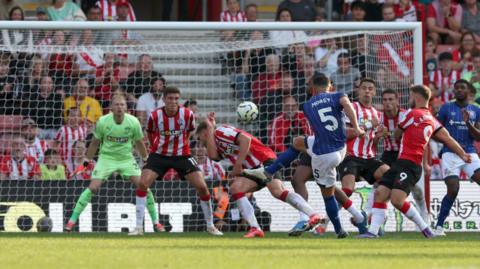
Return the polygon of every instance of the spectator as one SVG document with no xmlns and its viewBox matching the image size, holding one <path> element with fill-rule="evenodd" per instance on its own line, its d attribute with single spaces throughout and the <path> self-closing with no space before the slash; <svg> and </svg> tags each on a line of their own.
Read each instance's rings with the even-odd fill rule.
<svg viewBox="0 0 480 269">
<path fill-rule="evenodd" d="M 84 123 L 81 118 L 80 109 L 72 107 L 68 110 L 66 124 L 59 129 L 55 137 L 53 145 L 53 149 L 58 149 L 63 163 L 66 167 L 69 174 L 73 172 L 75 168 L 73 163 L 75 155 L 74 147 L 74 143 L 79 140 L 85 140 L 87 135 L 87 129 Z M 84 156 L 82 154 L 82 159 Z"/>
<path fill-rule="evenodd" d="M 337 41 L 333 38 L 329 38 L 324 40 L 323 44 L 319 47 L 315 49 L 315 59 L 317 67 L 316 71 L 324 74 L 327 76 L 329 76 L 336 71 L 338 67 L 337 63 L 338 55 L 342 53 L 348 53 L 348 50 L 340 47 L 337 45 Z"/>
<path fill-rule="evenodd" d="M 66 179 L 66 175 L 65 168 L 61 163 L 59 156 L 57 151 L 53 149 L 49 149 L 45 151 L 45 163 L 40 165 L 41 175 L 41 179 L 44 180 L 62 180 Z"/>
<path fill-rule="evenodd" d="M 475 0 L 465 0 L 464 2 L 462 20 L 461 27 L 463 31 L 470 31 L 474 33 L 475 40 L 477 44 L 480 44 L 480 2 L 479 2 Z"/>
<path fill-rule="evenodd" d="M 245 11 L 245 15 L 248 23 L 249 22 L 255 22 L 257 21 L 258 13 L 258 7 L 255 3 L 251 3 L 247 5 L 246 4 Z"/>
<path fill-rule="evenodd" d="M 365 17 L 365 21 L 381 21 L 382 19 L 382 4 L 377 0 L 365 0 L 365 13 L 366 11 Z"/>
<path fill-rule="evenodd" d="M 382 64 L 393 72 L 390 73 L 395 76 L 396 81 L 406 83 L 403 85 L 409 85 L 414 82 L 412 81 L 413 63 L 413 49 L 412 45 L 410 41 L 410 37 L 400 34 L 391 40 L 388 41 L 380 40 L 381 46 L 377 49 L 376 56 L 378 63 Z"/>
<path fill-rule="evenodd" d="M 365 21 L 366 14 L 366 10 L 365 3 L 359 0 L 355 0 L 351 5 L 351 20 L 355 22 L 361 22 Z"/>
<path fill-rule="evenodd" d="M 41 6 L 36 9 L 36 19 L 39 21 L 49 21 L 50 19 L 47 13 L 47 9 L 44 7 Z"/>
<path fill-rule="evenodd" d="M 384 66 L 380 66 L 376 72 L 375 71 L 376 76 L 377 88 L 381 90 L 382 91 L 386 89 L 398 89 L 398 85 L 394 75 L 393 75 L 391 70 L 388 68 Z"/>
<path fill-rule="evenodd" d="M 35 37 L 34 44 L 37 45 L 47 47 L 52 44 L 52 39 L 53 31 L 51 30 L 42 30 L 36 29 L 38 30 L 33 30 L 33 37 Z M 50 19 L 48 16 L 46 8 L 45 8 L 41 6 L 36 9 L 36 17 L 38 21 L 49 21 Z M 42 55 L 42 59 L 47 59 L 49 55 L 48 53 L 43 53 Z"/>
<path fill-rule="evenodd" d="M 95 165 L 94 161 L 90 162 L 85 169 L 77 169 L 82 166 L 83 166 L 86 154 L 86 144 L 84 140 L 77 140 L 72 143 L 73 159 L 71 166 L 71 170 L 67 171 L 69 181 L 70 180 L 90 180 Z"/>
<path fill-rule="evenodd" d="M 154 78 L 161 77 L 161 74 L 153 70 L 153 62 L 151 56 L 147 54 L 143 54 L 138 57 L 138 59 L 136 71 L 130 74 L 127 79 L 124 83 L 124 88 L 128 95 L 129 100 L 135 100 L 145 93 L 149 91 L 151 86 L 151 80 Z"/>
<path fill-rule="evenodd" d="M 312 0 L 283 0 L 279 5 L 277 10 L 277 14 L 279 14 L 281 10 L 288 10 L 291 15 L 291 21 L 315 21 L 317 14 L 316 7 Z"/>
<path fill-rule="evenodd" d="M 48 142 L 45 140 L 40 140 L 37 135 L 38 135 L 38 128 L 36 123 L 30 118 L 25 118 L 22 122 L 21 133 L 25 141 L 26 149 L 26 155 L 34 158 L 40 164 L 44 163 L 44 154 L 48 147 Z"/>
<path fill-rule="evenodd" d="M 190 100 L 185 101 L 183 106 L 193 112 L 193 113 L 197 120 L 198 118 L 198 116 L 199 110 L 197 101 L 193 99 L 188 99 Z"/>
<path fill-rule="evenodd" d="M 62 123 L 62 118 L 63 100 L 62 91 L 55 89 L 52 78 L 48 76 L 42 77 L 38 91 L 26 93 L 22 98 L 24 101 L 23 107 L 25 108 L 24 115 L 30 117 L 40 128 L 39 137 L 42 139 L 53 139 L 58 129 Z"/>
<path fill-rule="evenodd" d="M 467 71 L 462 73 L 462 78 L 468 81 L 473 85 L 476 90 L 475 101 L 480 104 L 480 52 L 477 51 L 472 54 L 472 59 L 473 67 L 471 71 Z"/>
<path fill-rule="evenodd" d="M 467 31 L 462 34 L 460 41 L 460 47 L 452 52 L 453 60 L 455 62 L 454 69 L 461 71 L 472 71 L 473 67 L 472 58 L 472 54 L 480 51 L 475 44 L 475 38 L 473 33 Z"/>
<path fill-rule="evenodd" d="M 220 21 L 225 22 L 246 22 L 247 20 L 246 16 L 244 12 L 240 10 L 240 5 L 238 1 L 236 0 L 226 0 L 227 8 L 227 9 L 220 13 Z"/>
<path fill-rule="evenodd" d="M 353 96 L 354 89 L 358 87 L 361 77 L 360 71 L 356 68 L 352 67 L 348 53 L 342 53 L 338 55 L 337 61 L 338 69 L 333 73 L 331 74 L 330 79 L 335 87 L 335 91 L 346 93 L 349 97 Z"/>
<path fill-rule="evenodd" d="M 89 85 L 87 79 L 80 79 L 76 82 L 72 96 L 68 97 L 64 100 L 64 116 L 67 121 L 68 117 L 69 110 L 73 108 L 77 108 L 81 111 L 80 115 L 81 119 L 85 119 L 90 123 L 95 123 L 102 114 L 102 109 L 99 102 L 94 98 L 88 96 L 89 90 Z"/>
<path fill-rule="evenodd" d="M 23 51 L 28 50 L 30 51 L 33 50 L 33 35 L 32 31 L 28 30 L 24 30 L 14 29 L 9 30 L 3 29 L 1 32 L 0 43 L 4 46 L 3 50 L 8 50 L 12 55 L 12 65 L 14 73 L 21 73 L 27 64 L 27 53 L 23 52 L 18 52 L 18 46 L 26 46 Z M 14 21 L 24 21 L 24 12 L 22 8 L 17 5 L 10 10 L 9 15 L 9 20 Z"/>
<path fill-rule="evenodd" d="M 10 11 L 13 7 L 18 6 L 17 0 L 0 0 L 0 20 L 8 20 Z"/>
<path fill-rule="evenodd" d="M 398 0 L 398 4 L 394 4 L 395 13 L 397 18 L 400 18 L 408 22 L 413 22 L 418 21 L 418 13 L 417 15 L 418 9 L 418 4 L 417 2 L 413 2 L 413 4 L 411 0 Z"/>
<path fill-rule="evenodd" d="M 26 147 L 24 139 L 20 136 L 16 136 L 11 143 L 11 147 L 10 154 L 3 156 L 0 162 L 0 180 L 10 179 L 11 180 L 25 180 L 38 179 L 40 176 L 40 170 L 38 162 L 32 157 L 25 154 Z"/>
<path fill-rule="evenodd" d="M 46 75 L 45 64 L 41 58 L 37 56 L 33 56 L 33 58 L 31 59 L 29 68 L 24 70 L 23 74 L 19 75 L 17 78 L 18 84 L 17 82 L 17 87 L 16 92 L 21 95 L 32 92 L 37 92 L 39 87 L 41 78 Z"/>
<path fill-rule="evenodd" d="M 63 53 L 56 52 L 51 54 L 49 58 L 49 74 L 54 80 L 54 84 L 62 87 L 63 90 L 70 92 L 69 86 L 70 84 L 70 79 L 74 60 L 74 56 L 70 53 L 67 52 Z M 52 46 L 56 46 L 59 47 L 67 45 L 67 41 L 66 32 L 60 30 L 56 30 L 53 35 Z"/>
<path fill-rule="evenodd" d="M 382 11 L 382 20 L 386 22 L 403 21 L 405 20 L 397 17 L 394 8 L 394 6 L 390 4 L 384 4 L 381 9 Z"/>
<path fill-rule="evenodd" d="M 426 41 L 425 52 L 425 61 L 427 74 L 429 75 L 437 70 L 438 64 L 438 57 L 436 53 L 436 45 L 435 40 L 430 37 L 427 37 Z"/>
<path fill-rule="evenodd" d="M 462 17 L 462 7 L 451 0 L 435 0 L 432 4 L 428 5 L 427 10 L 427 16 L 426 21 L 429 34 L 437 43 L 457 43 L 460 39 L 461 35 L 460 33 Z"/>
<path fill-rule="evenodd" d="M 308 51 L 304 43 L 298 43 L 290 46 L 289 53 L 282 58 L 283 70 L 289 70 L 292 77 L 294 81 L 294 88 L 291 95 L 295 96 L 301 108 L 305 102 L 308 98 L 307 84 L 309 80 L 313 75 L 315 71 L 315 62 L 313 58 Z"/>
<path fill-rule="evenodd" d="M 293 137 L 304 135 L 308 136 L 312 134 L 308 121 L 303 113 L 298 110 L 298 105 L 294 96 L 286 96 L 283 98 L 282 111 L 279 115 L 275 117 L 269 126 L 268 135 L 268 143 L 273 150 L 278 153 L 286 151 L 288 146 L 292 144 Z"/>
<path fill-rule="evenodd" d="M 77 4 L 74 3 L 69 0 L 54 0 L 52 6 L 48 7 L 47 10 L 49 18 L 53 21 L 86 21 L 86 16 Z"/>
<path fill-rule="evenodd" d="M 162 98 L 162 94 L 164 89 L 166 85 L 166 80 L 162 77 L 154 77 L 150 80 L 151 86 L 149 92 L 143 94 L 138 100 L 136 108 L 136 114 L 142 126 L 146 127 L 147 120 L 151 113 L 155 109 L 163 107 L 165 104 Z"/>
<path fill-rule="evenodd" d="M 115 60 L 116 54 L 108 53 L 104 55 L 104 64 L 96 69 L 95 80 L 95 97 L 100 101 L 103 108 L 109 107 L 113 89 L 119 86 L 119 77 L 120 71 L 117 64 Z"/>
<path fill-rule="evenodd" d="M 73 65 L 72 71 L 72 75 L 81 77 L 94 78 L 98 67 L 102 66 L 104 63 L 103 55 L 104 57 L 104 52 L 96 46 L 94 46 L 94 39 L 95 37 L 92 30 L 83 30 L 81 40 L 83 41 L 78 49 L 82 52 L 77 53 L 75 57 L 75 61 Z"/>
<path fill-rule="evenodd" d="M 0 115 L 5 114 L 12 114 L 14 110 L 15 100 L 14 96 L 15 78 L 14 76 L 10 75 L 10 68 L 9 68 L 11 60 L 11 55 L 8 53 L 4 53 L 0 52 Z"/>
<path fill-rule="evenodd" d="M 136 21 L 134 10 L 130 3 L 126 0 L 100 0 L 96 2 L 96 6 L 100 7 L 102 21 L 116 21 L 117 19 L 117 6 L 120 5 L 128 5 L 128 21 Z"/>
<path fill-rule="evenodd" d="M 100 7 L 96 5 L 92 5 L 94 6 L 89 7 L 87 11 L 87 16 L 86 16 L 88 21 L 102 21 L 102 15 Z"/>
<path fill-rule="evenodd" d="M 252 101 L 258 104 L 261 99 L 268 93 L 266 92 L 272 92 L 280 89 L 280 81 L 281 77 L 280 66 L 280 59 L 278 55 L 274 54 L 267 55 L 265 60 L 266 66 L 265 72 L 259 74 L 253 82 L 252 85 Z"/>
<path fill-rule="evenodd" d="M 376 60 L 374 55 L 368 54 L 367 53 L 367 46 L 368 48 L 367 41 L 365 35 L 361 35 L 356 38 L 356 44 L 354 44 L 354 49 L 352 53 L 351 52 L 352 65 L 360 71 L 361 75 L 361 77 L 365 77 L 367 76 L 366 71 L 367 73 L 367 64 L 372 65 L 370 64 L 375 64 Z"/>
<path fill-rule="evenodd" d="M 144 38 L 138 31 L 126 30 L 119 30 L 112 33 L 111 39 L 112 39 L 111 43 L 114 45 L 119 45 L 127 48 L 132 45 L 137 45 L 143 42 Z M 125 22 L 129 21 L 129 17 L 128 3 L 126 2 L 118 2 L 116 8 L 117 6 L 117 21 L 121 21 Z M 126 53 L 119 54 L 121 60 L 125 60 L 123 64 L 133 64 L 136 60 L 135 55 L 131 54 L 130 56 Z"/>
<path fill-rule="evenodd" d="M 307 37 L 304 31 L 287 31 L 284 30 L 280 31 L 269 31 L 269 38 L 276 46 L 280 48 L 287 47 L 289 44 L 301 42 L 305 42 Z M 278 9 L 275 21 L 286 22 L 292 22 L 292 17 L 290 11 L 287 9 Z"/>
<path fill-rule="evenodd" d="M 461 73 L 453 69 L 453 55 L 449 52 L 444 52 L 439 55 L 439 70 L 438 70 L 430 75 L 430 81 L 433 81 L 438 89 L 440 98 L 442 102 L 447 102 L 453 99 L 453 86 L 456 80 L 460 79 L 460 75 Z"/>
</svg>

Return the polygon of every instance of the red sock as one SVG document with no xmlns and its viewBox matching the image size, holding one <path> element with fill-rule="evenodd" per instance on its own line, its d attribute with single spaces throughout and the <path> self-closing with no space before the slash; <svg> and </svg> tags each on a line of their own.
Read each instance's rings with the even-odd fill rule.
<svg viewBox="0 0 480 269">
<path fill-rule="evenodd" d="M 387 209 L 387 204 L 385 203 L 378 202 L 374 202 L 373 207 L 374 208 L 383 209 Z"/>
<path fill-rule="evenodd" d="M 136 196 L 141 197 L 146 197 L 147 195 L 147 191 L 141 190 L 142 189 L 137 189 L 136 192 Z"/>
<path fill-rule="evenodd" d="M 289 192 L 290 191 L 286 190 L 282 192 L 280 196 L 280 200 L 285 201 L 286 201 L 286 199 L 288 195 Z"/>
<path fill-rule="evenodd" d="M 245 193 L 241 192 L 237 193 L 236 193 L 232 195 L 234 201 L 236 201 L 240 199 L 245 196 Z"/>
<path fill-rule="evenodd" d="M 343 209 L 347 209 L 351 207 L 353 203 L 349 198 L 342 206 L 345 208 Z"/>
<path fill-rule="evenodd" d="M 406 214 L 410 208 L 410 203 L 406 201 L 405 201 L 403 205 L 400 209 L 400 211 L 404 214 Z"/>
<path fill-rule="evenodd" d="M 201 201 L 209 201 L 211 198 L 210 194 L 206 195 L 204 195 L 199 197 Z"/>
<path fill-rule="evenodd" d="M 348 197 L 352 197 L 350 196 L 354 193 L 353 192 L 351 189 L 347 188 L 342 188 L 342 190 L 347 196 Z"/>
</svg>

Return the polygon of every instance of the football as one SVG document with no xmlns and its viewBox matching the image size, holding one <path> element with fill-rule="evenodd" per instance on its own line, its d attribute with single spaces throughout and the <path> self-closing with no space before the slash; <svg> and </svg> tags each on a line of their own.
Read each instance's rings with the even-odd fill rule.
<svg viewBox="0 0 480 269">
<path fill-rule="evenodd" d="M 237 108 L 237 116 L 239 121 L 245 123 L 250 123 L 254 121 L 258 118 L 259 112 L 257 107 L 254 103 L 249 101 L 245 101 L 245 102 L 240 103 Z"/>
<path fill-rule="evenodd" d="M 40 232 L 51 232 L 53 226 L 53 222 L 52 221 L 49 217 L 45 216 L 41 218 L 37 221 L 37 231 Z"/>
</svg>

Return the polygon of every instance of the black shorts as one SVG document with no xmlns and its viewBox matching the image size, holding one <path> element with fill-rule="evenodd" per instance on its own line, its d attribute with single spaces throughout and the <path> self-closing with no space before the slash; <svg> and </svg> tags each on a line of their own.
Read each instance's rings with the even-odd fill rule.
<svg viewBox="0 0 480 269">
<path fill-rule="evenodd" d="M 384 186 L 390 189 L 396 189 L 403 190 L 408 195 L 411 191 L 411 190 L 419 180 L 422 172 L 422 167 L 409 160 L 398 160 L 393 163 L 391 168 L 383 176 L 379 184 Z"/>
<path fill-rule="evenodd" d="M 381 158 L 381 161 L 389 166 L 393 166 L 392 165 L 396 160 L 397 162 L 398 156 L 399 151 L 384 151 Z"/>
<path fill-rule="evenodd" d="M 300 153 L 299 158 L 298 156 L 299 160 L 298 165 L 311 167 L 311 158 L 308 154 L 304 153 Z"/>
<path fill-rule="evenodd" d="M 143 167 L 143 169 L 149 169 L 153 171 L 159 175 L 158 179 L 162 179 L 165 174 L 169 169 L 173 168 L 179 175 L 183 179 L 185 175 L 187 175 L 193 172 L 201 171 L 198 166 L 197 161 L 193 157 L 185 156 L 166 156 L 160 155 L 156 153 L 151 153 L 148 158 L 146 163 Z"/>
<path fill-rule="evenodd" d="M 241 176 L 246 178 L 250 180 L 255 182 L 258 186 L 257 185 L 257 190 L 259 190 L 265 187 L 266 187 L 267 184 L 273 180 L 268 178 L 266 180 L 262 180 L 258 178 L 254 177 L 252 177 L 243 173 Z M 263 166 L 266 167 L 275 161 L 276 160 L 270 159 L 272 160 L 268 160 L 263 163 Z M 280 179 L 281 177 L 281 176 L 280 172 L 276 172 L 273 176 L 272 178 L 276 179 Z M 258 168 L 260 167 L 255 167 Z"/>
<path fill-rule="evenodd" d="M 341 179 L 346 175 L 354 175 L 356 181 L 359 181 L 362 176 L 368 183 L 373 185 L 375 183 L 374 174 L 376 170 L 384 164 L 384 163 L 380 161 L 373 158 L 371 159 L 364 159 L 356 157 L 351 156 L 347 156 L 339 166 L 338 169 L 339 169 L 340 179 Z"/>
</svg>

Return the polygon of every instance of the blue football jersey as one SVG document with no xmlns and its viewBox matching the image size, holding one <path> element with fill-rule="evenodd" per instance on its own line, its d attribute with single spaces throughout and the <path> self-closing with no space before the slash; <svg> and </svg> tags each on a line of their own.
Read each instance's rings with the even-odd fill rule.
<svg viewBox="0 0 480 269">
<path fill-rule="evenodd" d="M 345 128 L 345 122 L 343 108 L 339 100 L 346 95 L 344 93 L 336 92 L 334 93 L 322 93 L 314 96 L 304 104 L 303 109 L 306 116 L 314 132 L 315 138 L 312 152 L 318 155 L 325 154 L 337 151 L 345 147 L 346 139 Z"/>
<path fill-rule="evenodd" d="M 451 102 L 443 105 L 440 109 L 438 115 L 438 119 L 443 126 L 447 129 L 450 134 L 462 147 L 467 153 L 475 153 L 476 151 L 474 144 L 474 139 L 471 135 L 466 124 L 463 119 L 462 109 L 466 109 L 469 113 L 470 117 L 470 121 L 474 124 L 480 121 L 480 108 L 474 105 L 470 104 L 463 108 L 459 107 L 455 102 Z M 442 148 L 442 152 L 453 152 L 446 146 Z"/>
</svg>

